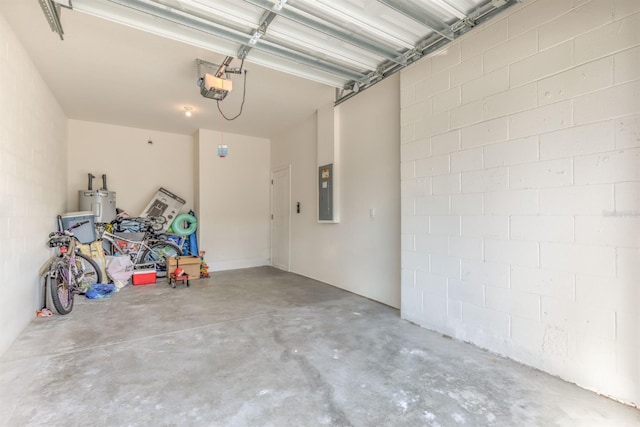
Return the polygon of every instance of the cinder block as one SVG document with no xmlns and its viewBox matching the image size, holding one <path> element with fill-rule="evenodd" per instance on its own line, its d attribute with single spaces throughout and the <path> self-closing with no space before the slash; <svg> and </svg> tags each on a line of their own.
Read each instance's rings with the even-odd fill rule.
<svg viewBox="0 0 640 427">
<path fill-rule="evenodd" d="M 527 241 L 518 241 L 491 239 L 486 239 L 484 243 L 485 261 L 492 262 L 524 266 L 535 267 L 539 266 L 539 250 L 537 242 Z"/>
<path fill-rule="evenodd" d="M 401 90 L 400 95 L 400 104 L 401 110 L 402 110 L 414 104 L 415 104 L 415 87 L 411 86 L 404 90 Z"/>
<path fill-rule="evenodd" d="M 628 216 L 579 216 L 575 218 L 576 239 L 576 243 L 607 246 L 624 247 L 640 247 L 640 218 Z"/>
<path fill-rule="evenodd" d="M 415 286 L 415 270 L 413 270 L 401 269 L 401 280 L 402 290 L 407 289 L 414 288 Z"/>
<path fill-rule="evenodd" d="M 516 290 L 533 294 L 552 297 L 564 301 L 571 302 L 575 300 L 575 278 L 573 273 L 512 265 L 511 268 L 510 279 L 511 287 Z"/>
<path fill-rule="evenodd" d="M 461 279 L 460 258 L 430 253 L 430 270 L 432 274 L 440 276 L 444 278 L 450 278 Z"/>
<path fill-rule="evenodd" d="M 506 216 L 466 216 L 462 217 L 462 235 L 467 237 L 484 238 L 507 239 L 509 238 L 509 217 L 505 215 Z"/>
<path fill-rule="evenodd" d="M 414 323 L 419 324 L 422 314 L 422 290 L 418 288 L 414 287 L 403 286 L 401 290 L 402 294 L 401 305 L 401 317 L 404 319 Z"/>
<path fill-rule="evenodd" d="M 533 82 L 568 69 L 574 65 L 573 58 L 574 52 L 573 41 L 568 41 L 557 46 L 541 52 L 513 64 L 509 65 L 510 87 L 514 87 Z"/>
<path fill-rule="evenodd" d="M 401 180 L 405 180 L 414 179 L 415 177 L 415 161 L 406 161 L 401 163 Z"/>
<path fill-rule="evenodd" d="M 422 197 L 426 196 L 431 195 L 431 179 L 427 177 L 421 177 L 423 178 L 409 179 L 405 180 L 401 182 L 401 193 L 402 197 L 407 198 L 413 198 Z"/>
<path fill-rule="evenodd" d="M 463 259 L 468 259 L 483 260 L 483 241 L 478 238 L 453 236 L 449 236 L 449 255 L 455 257 Z"/>
<path fill-rule="evenodd" d="M 640 182 L 624 182 L 624 183 L 615 183 L 615 212 L 621 215 L 640 215 Z"/>
<path fill-rule="evenodd" d="M 479 28 L 472 34 L 460 40 L 462 59 L 464 60 L 476 57 L 483 52 L 492 47 L 500 44 L 508 40 L 508 20 L 499 18 L 494 21 L 490 21 L 486 25 Z"/>
<path fill-rule="evenodd" d="M 640 81 L 635 81 L 630 83 L 619 85 L 590 94 L 575 98 L 574 103 L 574 119 L 576 124 L 580 124 L 589 123 L 625 115 L 636 114 L 640 109 Z"/>
<path fill-rule="evenodd" d="M 473 304 L 463 303 L 463 321 L 466 326 L 471 329 L 470 333 L 475 334 L 479 333 L 491 337 L 498 337 L 507 338 L 509 335 L 510 322 L 509 315 L 477 306 Z"/>
<path fill-rule="evenodd" d="M 572 101 L 566 101 L 537 108 L 514 114 L 509 117 L 509 135 L 511 139 L 541 134 L 552 131 L 570 127 L 573 123 L 573 110 Z"/>
<path fill-rule="evenodd" d="M 624 83 L 636 80 L 640 80 L 640 46 L 624 51 L 614 56 L 614 82 L 617 84 Z"/>
<path fill-rule="evenodd" d="M 511 216 L 510 221 L 511 239 L 518 240 L 546 241 L 547 242 L 574 242 L 574 216 Z"/>
<path fill-rule="evenodd" d="M 408 179 L 401 182 L 401 197 L 404 199 L 412 199 L 418 197 L 423 197 L 431 194 L 430 191 L 430 178 L 419 178 L 417 179 Z"/>
<path fill-rule="evenodd" d="M 626 18 L 618 20 L 580 36 L 574 39 L 575 49 L 575 58 L 576 64 L 582 63 L 606 56 L 619 51 L 636 46 L 640 43 L 640 34 L 637 30 L 640 26 L 640 14 L 633 14 Z"/>
<path fill-rule="evenodd" d="M 453 67 L 449 70 L 451 87 L 454 87 L 478 78 L 483 74 L 483 58 L 479 54 L 468 59 Z"/>
<path fill-rule="evenodd" d="M 415 172 L 417 177 L 421 177 L 439 175 L 449 173 L 450 169 L 450 158 L 448 154 L 443 155 L 416 160 L 415 165 Z"/>
<path fill-rule="evenodd" d="M 434 75 L 453 66 L 460 63 L 461 59 L 461 52 L 459 43 L 452 43 L 437 51 L 430 55 L 432 62 L 432 74 Z"/>
<path fill-rule="evenodd" d="M 485 98 L 483 102 L 483 118 L 490 119 L 510 114 L 535 108 L 538 104 L 537 95 L 538 91 L 536 82 L 522 86 L 499 93 Z"/>
<path fill-rule="evenodd" d="M 427 140 L 422 140 L 418 141 L 410 142 L 405 144 L 401 144 L 400 148 L 401 154 L 401 162 L 405 162 L 415 160 L 422 159 L 430 157 L 431 153 L 431 143 Z"/>
<path fill-rule="evenodd" d="M 400 84 L 402 90 L 406 90 L 411 87 L 415 87 L 419 83 L 427 79 L 431 76 L 431 59 L 427 57 L 419 60 L 403 70 L 400 75 Z"/>
<path fill-rule="evenodd" d="M 614 143 L 614 129 L 612 121 L 604 121 L 586 125 L 573 127 L 541 135 L 540 136 L 540 158 L 543 160 L 577 156 L 607 151 L 613 149 Z"/>
<path fill-rule="evenodd" d="M 538 34 L 537 29 L 528 32 L 486 51 L 483 57 L 484 72 L 488 73 L 517 62 L 533 55 L 538 52 Z"/>
<path fill-rule="evenodd" d="M 494 192 L 484 194 L 484 209 L 486 215 L 534 215 L 538 213 L 538 190 L 532 189 L 517 190 Z"/>
<path fill-rule="evenodd" d="M 461 219 L 460 216 L 433 216 L 429 218 L 429 233 L 432 234 L 446 236 L 460 236 L 460 223 Z"/>
<path fill-rule="evenodd" d="M 456 194 L 460 193 L 461 185 L 461 179 L 460 174 L 450 174 L 446 175 L 441 175 L 432 177 L 432 188 L 433 194 Z"/>
<path fill-rule="evenodd" d="M 423 299 L 423 310 L 420 322 L 420 326 L 428 329 L 441 330 L 445 327 L 447 316 L 447 302 L 446 298 L 433 296 L 427 296 L 425 295 Z"/>
<path fill-rule="evenodd" d="M 415 251 L 415 242 L 414 235 L 412 234 L 401 234 L 400 242 L 401 244 L 401 251 Z"/>
<path fill-rule="evenodd" d="M 548 189 L 543 189 L 539 190 L 539 204 L 540 214 L 547 215 L 600 215 L 604 212 L 613 210 L 613 185 L 590 185 L 586 186 L 577 186 Z"/>
<path fill-rule="evenodd" d="M 588 63 L 542 80 L 538 82 L 538 101 L 541 106 L 573 98 L 580 95 L 597 91 L 605 88 L 613 84 L 613 58 L 609 57 Z"/>
<path fill-rule="evenodd" d="M 541 50 L 573 38 L 612 21 L 613 11 L 613 3 L 609 0 L 593 0 L 578 7 L 539 27 L 539 41 Z"/>
<path fill-rule="evenodd" d="M 488 168 L 534 162 L 538 159 L 538 135 L 524 138 L 506 141 L 506 142 L 488 145 L 483 147 L 484 161 L 484 166 Z M 453 156 L 452 158 L 452 169 L 453 167 Z"/>
<path fill-rule="evenodd" d="M 494 168 L 477 171 L 465 172 L 462 173 L 462 193 L 482 193 L 492 191 L 500 191 L 507 190 L 509 186 L 509 169 L 502 167 L 500 168 Z"/>
<path fill-rule="evenodd" d="M 428 270 L 429 264 L 428 254 L 424 253 L 416 252 L 401 252 L 401 268 L 405 270 Z"/>
<path fill-rule="evenodd" d="M 416 84 L 416 102 L 424 99 L 429 98 L 438 93 L 444 92 L 450 88 L 449 83 L 449 74 L 444 72 L 442 73 L 436 74 Z"/>
<path fill-rule="evenodd" d="M 432 274 L 426 271 L 416 271 L 416 286 L 422 289 L 424 296 L 435 296 L 443 298 L 446 298 L 447 294 L 447 279 L 444 277 Z"/>
<path fill-rule="evenodd" d="M 401 221 L 401 232 L 403 235 L 412 234 L 425 234 L 429 233 L 429 217 L 422 215 L 417 216 L 411 215 L 403 215 Z"/>
<path fill-rule="evenodd" d="M 481 215 L 483 212 L 483 198 L 481 193 L 474 194 L 468 194 L 452 195 L 450 196 L 451 202 L 451 207 L 450 211 L 452 215 Z"/>
<path fill-rule="evenodd" d="M 606 278 L 580 274 L 576 274 L 576 301 L 582 308 L 594 310 L 615 312 L 619 314 L 625 313 L 634 315 L 637 314 L 637 305 L 632 302 L 640 301 L 640 286 L 637 285 L 637 281 L 633 280 Z"/>
<path fill-rule="evenodd" d="M 480 307 L 484 306 L 484 285 L 477 283 L 460 281 L 455 279 L 448 279 L 448 297 L 454 300 L 472 304 Z"/>
<path fill-rule="evenodd" d="M 433 195 L 415 199 L 415 213 L 418 215 L 449 215 L 449 197 L 446 195 Z"/>
<path fill-rule="evenodd" d="M 444 113 L 435 114 L 420 122 L 415 124 L 415 135 L 416 139 L 424 139 L 432 137 L 432 136 L 446 132 L 450 130 L 449 123 L 449 112 L 442 112 Z"/>
<path fill-rule="evenodd" d="M 450 324 L 453 320 L 457 323 L 462 320 L 462 302 L 449 299 L 447 299 L 447 324 Z"/>
<path fill-rule="evenodd" d="M 569 186 L 573 183 L 573 160 L 569 158 L 567 159 L 561 159 L 546 161 L 542 161 L 534 163 L 514 166 L 509 167 L 509 188 L 515 189 L 534 188 L 543 188 Z"/>
<path fill-rule="evenodd" d="M 608 277 L 615 277 L 616 267 L 616 253 L 614 248 L 590 245 L 584 245 L 561 243 L 552 243 L 542 242 L 540 248 L 540 268 L 545 269 L 577 273 L 581 273 L 597 275 Z"/>
<path fill-rule="evenodd" d="M 590 184 L 613 183 L 628 181 L 640 181 L 640 148 L 633 148 L 623 150 L 596 154 L 589 156 L 583 156 L 575 158 L 574 162 L 575 174 L 575 181 L 577 185 Z"/>
<path fill-rule="evenodd" d="M 537 321 L 541 320 L 540 311 L 540 296 L 519 291 L 512 289 L 489 286 L 485 286 L 485 295 L 486 307 L 493 310 L 528 319 Z"/>
<path fill-rule="evenodd" d="M 515 316 L 511 318 L 511 342 L 516 352 L 523 352 L 531 357 L 530 361 L 521 356 L 519 357 L 515 356 L 516 360 L 520 360 L 524 363 L 530 365 L 534 365 L 536 361 L 541 359 L 544 333 L 544 326 L 541 322 L 520 317 Z"/>
<path fill-rule="evenodd" d="M 623 148 L 640 147 L 640 115 L 634 115 L 614 119 L 615 135 L 615 148 Z"/>
<path fill-rule="evenodd" d="M 450 110 L 460 105 L 461 103 L 460 85 L 439 94 L 433 96 L 432 100 L 433 108 L 433 113 L 435 114 Z"/>
<path fill-rule="evenodd" d="M 414 123 L 418 122 L 427 118 L 432 114 L 431 100 L 427 99 L 416 103 L 408 107 L 401 109 L 401 126 L 405 126 Z"/>
<path fill-rule="evenodd" d="M 482 121 L 482 100 L 478 100 L 463 105 L 459 107 L 455 108 L 450 111 L 450 120 L 451 128 L 455 129 L 474 124 Z"/>
<path fill-rule="evenodd" d="M 411 124 L 406 126 L 402 126 L 400 130 L 401 134 L 401 142 L 402 144 L 417 140 L 416 139 L 416 126 L 415 124 Z"/>
<path fill-rule="evenodd" d="M 433 136 L 431 139 L 431 146 L 433 156 L 450 153 L 455 151 L 459 151 L 460 147 L 460 130 L 455 130 L 450 132 L 449 132 L 438 135 Z"/>
<path fill-rule="evenodd" d="M 506 140 L 509 136 L 509 117 L 502 117 L 463 128 L 461 129 L 461 148 L 470 148 L 489 144 Z"/>
<path fill-rule="evenodd" d="M 572 0 L 539 0 L 539 1 L 531 3 L 525 7 L 509 16 L 509 32 L 510 38 L 528 31 L 555 18 L 572 9 Z"/>
<path fill-rule="evenodd" d="M 614 0 L 614 19 L 619 19 L 630 15 L 636 12 L 640 11 L 640 3 L 636 0 Z"/>
<path fill-rule="evenodd" d="M 626 280 L 633 280 L 636 284 L 639 276 L 640 278 L 640 264 L 638 261 L 640 258 L 640 249 L 634 248 L 616 248 L 616 272 L 618 278 Z"/>
<path fill-rule="evenodd" d="M 416 252 L 429 254 L 433 254 L 448 255 L 448 237 L 429 234 L 416 234 Z"/>
<path fill-rule="evenodd" d="M 509 87 L 509 71 L 508 67 L 504 67 L 491 72 L 479 78 L 462 84 L 462 103 L 468 103 L 483 98 L 487 96 L 507 90 Z"/>
<path fill-rule="evenodd" d="M 461 172 L 479 170 L 483 168 L 483 150 L 481 146 L 477 148 L 469 149 L 452 153 L 451 154 L 451 172 Z"/>
<path fill-rule="evenodd" d="M 415 198 L 403 198 L 401 201 L 401 215 L 414 215 L 415 213 Z"/>
</svg>

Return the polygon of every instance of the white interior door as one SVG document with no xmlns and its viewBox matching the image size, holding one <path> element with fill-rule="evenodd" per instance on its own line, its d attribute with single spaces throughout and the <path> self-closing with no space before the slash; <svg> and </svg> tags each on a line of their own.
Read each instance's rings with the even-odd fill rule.
<svg viewBox="0 0 640 427">
<path fill-rule="evenodd" d="M 272 212 L 271 227 L 271 262 L 274 267 L 287 271 L 290 269 L 290 214 L 291 210 L 290 193 L 290 166 L 285 168 L 272 171 L 271 212 Z"/>
</svg>

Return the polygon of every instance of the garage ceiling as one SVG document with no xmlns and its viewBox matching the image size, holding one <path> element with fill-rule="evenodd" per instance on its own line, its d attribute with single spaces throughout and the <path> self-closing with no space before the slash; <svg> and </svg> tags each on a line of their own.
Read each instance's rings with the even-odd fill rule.
<svg viewBox="0 0 640 427">
<path fill-rule="evenodd" d="M 270 138 L 308 118 L 319 107 L 328 103 L 345 100 L 448 42 L 518 0 L 232 0 L 0 0 L 0 11 L 14 31 L 68 118 L 191 135 L 199 128 Z M 244 56 L 244 70 L 249 70 L 245 86 L 241 76 L 230 75 L 235 89 L 220 104 L 227 117 L 239 113 L 246 86 L 246 102 L 237 121 L 222 120 L 215 101 L 202 97 L 196 83 L 198 76 L 197 59 L 220 65 L 226 57 L 233 57 L 230 67 L 239 67 Z M 47 24 L 43 10 L 50 10 L 57 14 Z M 193 117 L 185 119 L 185 107 L 192 109 Z"/>
<path fill-rule="evenodd" d="M 251 62 L 338 88 L 337 97 L 339 101 L 375 83 L 467 31 L 502 8 L 518 0 L 242 0 L 39 0 L 53 30 L 62 37 L 64 31 L 59 18 L 60 6 L 110 20 L 227 55 L 230 58 L 247 59 Z"/>
</svg>

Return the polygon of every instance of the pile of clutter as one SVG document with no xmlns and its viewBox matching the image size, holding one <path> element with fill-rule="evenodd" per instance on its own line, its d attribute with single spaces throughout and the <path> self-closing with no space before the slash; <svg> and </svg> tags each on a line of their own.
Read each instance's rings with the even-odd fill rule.
<svg viewBox="0 0 640 427">
<path fill-rule="evenodd" d="M 73 233 L 81 244 L 78 245 L 81 252 L 95 260 L 101 270 L 103 281 L 108 279 L 112 282 L 111 286 L 95 288 L 85 294 L 90 298 L 99 298 L 108 297 L 113 292 L 131 283 L 135 285 L 156 283 L 156 272 L 139 270 L 140 265 L 133 262 L 133 251 L 141 249 L 132 247 L 112 248 L 113 243 L 120 245 L 143 239 L 162 240 L 172 243 L 182 251 L 176 255 L 177 260 L 168 259 L 165 274 L 178 266 L 189 270 L 191 278 L 209 277 L 208 266 L 204 258 L 205 251 L 199 251 L 196 237 L 197 219 L 194 212 L 180 213 L 186 201 L 161 186 L 139 217 L 134 217 L 115 206 L 116 193 L 107 189 L 106 175 L 102 175 L 103 187 L 97 190 L 92 190 L 92 180 L 96 177 L 88 173 L 88 189 L 78 191 L 79 211 L 63 214 L 59 218 L 59 229 L 65 230 L 81 222 L 88 222 L 74 229 Z M 106 235 L 115 235 L 123 237 L 122 241 L 115 239 L 107 240 Z"/>
</svg>

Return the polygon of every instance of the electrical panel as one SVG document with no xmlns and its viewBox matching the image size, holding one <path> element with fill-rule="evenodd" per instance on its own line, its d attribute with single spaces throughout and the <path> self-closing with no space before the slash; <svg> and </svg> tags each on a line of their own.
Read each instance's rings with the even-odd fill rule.
<svg viewBox="0 0 640 427">
<path fill-rule="evenodd" d="M 319 199 L 318 204 L 318 219 L 321 221 L 333 221 L 334 217 L 333 212 L 333 164 L 328 164 L 319 167 L 318 174 L 318 181 L 319 185 L 318 192 Z"/>
</svg>

